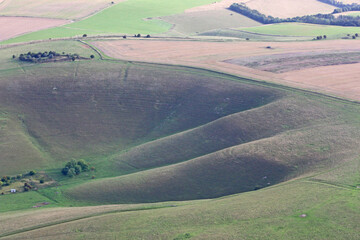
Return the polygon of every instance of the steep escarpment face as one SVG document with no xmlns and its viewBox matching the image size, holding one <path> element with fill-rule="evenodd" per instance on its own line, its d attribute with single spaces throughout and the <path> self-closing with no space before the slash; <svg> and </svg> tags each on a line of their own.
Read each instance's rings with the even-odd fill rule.
<svg viewBox="0 0 360 240">
<path fill-rule="evenodd" d="M 193 128 L 230 114 L 260 106 L 278 98 L 280 94 L 261 87 L 245 85 L 221 79 L 214 75 L 205 75 L 198 72 L 192 73 L 185 69 L 180 68 L 158 67 L 146 65 L 79 62 L 81 63 L 61 63 L 45 64 L 26 69 L 24 75 L 10 76 L 0 80 L 0 98 L 2 107 L 18 118 L 25 130 L 33 138 L 48 152 L 57 159 L 95 154 L 104 154 L 111 151 L 124 149 L 131 145 Z"/>
</svg>

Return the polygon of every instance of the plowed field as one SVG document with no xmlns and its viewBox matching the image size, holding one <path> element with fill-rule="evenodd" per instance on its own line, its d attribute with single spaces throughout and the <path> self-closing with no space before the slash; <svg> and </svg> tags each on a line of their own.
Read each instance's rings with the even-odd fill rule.
<svg viewBox="0 0 360 240">
<path fill-rule="evenodd" d="M 127 60 L 133 60 L 162 63 L 188 65 L 217 70 L 254 78 L 325 92 L 336 95 L 354 99 L 360 100 L 360 96 L 357 90 L 360 88 L 360 81 L 350 80 L 359 76 L 358 64 L 344 64 L 334 61 L 332 66 L 309 68 L 309 66 L 284 73 L 273 73 L 252 68 L 224 62 L 225 60 L 253 56 L 265 56 L 271 60 L 273 54 L 275 59 L 280 54 L 291 54 L 294 58 L 298 54 L 300 61 L 304 53 L 319 52 L 319 53 L 335 51 L 338 53 L 342 51 L 346 52 L 349 51 L 355 52 L 360 51 L 360 41 L 354 41 L 342 40 L 326 41 L 269 43 L 255 42 L 221 42 L 177 41 L 145 41 L 122 40 L 118 41 L 99 41 L 93 43 L 106 54 L 112 57 Z M 329 74 L 332 70 L 335 74 Z M 346 76 L 352 76 L 350 79 Z"/>
</svg>

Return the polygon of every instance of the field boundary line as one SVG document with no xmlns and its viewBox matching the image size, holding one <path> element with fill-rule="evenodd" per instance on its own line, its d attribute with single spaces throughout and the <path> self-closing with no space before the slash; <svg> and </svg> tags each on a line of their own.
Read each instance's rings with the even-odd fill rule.
<svg viewBox="0 0 360 240">
<path fill-rule="evenodd" d="M 89 47 L 98 54 L 101 60 L 104 60 L 103 56 L 100 50 L 97 49 L 97 48 L 90 44 L 82 40 L 78 39 L 77 41 Z"/>
<path fill-rule="evenodd" d="M 126 209 L 114 210 L 106 212 L 96 213 L 85 216 L 80 217 L 76 217 L 64 220 L 56 221 L 35 226 L 25 228 L 6 233 L 2 234 L 0 234 L 0 238 L 2 238 L 19 234 L 44 228 L 50 227 L 58 225 L 77 221 L 90 218 L 102 216 L 110 214 L 113 214 L 127 212 L 143 211 L 150 210 L 155 210 L 164 208 L 168 208 L 177 207 L 176 205 L 166 205 L 164 206 L 160 206 L 146 207 L 140 208 Z"/>
<path fill-rule="evenodd" d="M 294 92 L 311 95 L 318 97 L 322 97 L 333 100 L 344 102 L 349 104 L 353 104 L 360 105 L 360 101 L 356 100 L 348 99 L 337 96 L 331 95 L 327 93 L 319 92 L 308 89 L 300 88 L 295 87 L 270 81 L 257 79 L 252 77 L 250 77 L 234 74 L 224 71 L 216 70 L 204 67 L 199 67 L 190 65 L 162 63 L 141 61 L 134 60 L 118 59 L 109 57 L 104 54 L 107 57 L 102 60 L 109 61 L 127 62 L 135 64 L 143 64 L 154 65 L 175 67 L 179 67 L 201 71 L 205 71 L 210 73 L 214 73 L 219 75 L 223 75 L 224 79 L 232 78 L 231 81 L 241 81 L 245 82 L 249 84 L 253 84 L 260 85 L 272 88 L 279 89 L 289 92 L 289 91 Z"/>
</svg>

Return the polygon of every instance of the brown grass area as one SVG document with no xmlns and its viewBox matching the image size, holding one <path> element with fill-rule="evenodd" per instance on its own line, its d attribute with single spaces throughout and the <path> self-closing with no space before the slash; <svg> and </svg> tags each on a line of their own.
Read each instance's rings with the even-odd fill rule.
<svg viewBox="0 0 360 240">
<path fill-rule="evenodd" d="M 70 22 L 66 20 L 54 19 L 35 18 L 19 17 L 0 17 L 0 41 L 12 38 L 19 35 L 36 31 L 57 26 L 65 24 Z"/>
<path fill-rule="evenodd" d="M 261 13 L 275 17 L 279 17 L 284 18 L 315 14 L 322 13 L 331 13 L 335 7 L 327 4 L 322 3 L 316 0 L 300 0 L 302 1 L 294 0 L 252 0 L 245 3 L 249 8 L 258 10 Z"/>
<path fill-rule="evenodd" d="M 224 62 L 222 62 L 229 59 L 253 56 L 267 56 L 275 54 L 293 54 L 300 53 L 302 54 L 317 51 L 321 52 L 342 51 L 360 51 L 360 41 L 339 40 L 300 42 L 213 42 L 187 41 L 129 40 L 120 40 L 118 41 L 101 41 L 93 42 L 93 44 L 109 56 L 120 59 L 161 63 L 186 65 L 204 68 L 226 72 L 247 77 L 285 84 L 292 86 L 321 91 L 358 100 L 360 100 L 359 94 L 354 89 L 360 88 L 360 82 L 353 81 L 351 84 L 344 82 L 344 76 L 356 76 L 358 70 L 355 65 L 344 65 L 330 66 L 326 67 L 327 70 L 334 69 L 337 74 L 332 76 L 333 86 L 329 89 L 326 83 L 313 80 L 319 78 L 326 79 L 328 76 L 327 72 L 321 71 L 322 68 L 318 68 L 303 70 L 311 72 L 306 80 L 302 76 L 296 77 L 300 72 L 289 72 L 285 74 L 277 74 L 237 65 Z M 344 67 L 347 71 L 338 71 Z M 271 46 L 271 49 L 267 49 L 266 46 Z"/>
<path fill-rule="evenodd" d="M 331 92 L 335 92 L 340 95 L 346 97 L 351 98 L 360 99 L 360 86 L 359 82 L 360 70 L 360 63 L 355 63 L 357 64 L 353 64 L 330 66 L 326 66 L 307 69 L 299 70 L 281 74 L 280 76 L 285 79 L 289 81 L 296 82 L 300 82 L 309 86 L 319 88 L 326 91 Z"/>
<path fill-rule="evenodd" d="M 85 17 L 103 9 L 111 4 L 111 1 L 103 0 L 94 0 L 90 1 L 84 0 L 75 0 L 77 1 L 69 0 L 36 0 L 38 1 L 24 0 L 20 1 L 16 0 L 4 0 L 3 4 L 0 3 L 0 14 L 7 16 L 21 16 L 42 17 L 55 18 L 72 19 L 76 19 Z"/>
</svg>

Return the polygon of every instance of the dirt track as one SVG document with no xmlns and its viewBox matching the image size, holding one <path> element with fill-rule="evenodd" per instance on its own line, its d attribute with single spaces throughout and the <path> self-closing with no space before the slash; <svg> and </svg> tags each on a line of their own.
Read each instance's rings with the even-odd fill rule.
<svg viewBox="0 0 360 240">
<path fill-rule="evenodd" d="M 48 28 L 58 26 L 65 24 L 70 21 L 67 20 L 53 19 L 38 18 L 18 17 L 0 17 L 0 41 L 6 40 L 25 33 L 28 33 Z"/>
<path fill-rule="evenodd" d="M 360 81 L 355 81 L 360 74 L 359 68 L 360 64 L 354 64 L 338 65 L 305 69 L 287 72 L 282 74 L 267 72 L 233 64 L 222 62 L 225 60 L 242 57 L 292 53 L 292 54 L 319 51 L 360 51 L 360 41 L 342 40 L 326 41 L 269 43 L 257 42 L 211 42 L 189 41 L 170 41 L 148 40 L 118 40 L 114 41 L 97 41 L 92 43 L 109 56 L 125 60 L 129 60 L 162 63 L 175 64 L 200 67 L 267 81 L 279 83 L 323 92 L 357 100 L 360 100 Z M 271 45 L 271 49 L 265 48 Z M 332 71 L 337 74 L 331 74 Z"/>
</svg>

